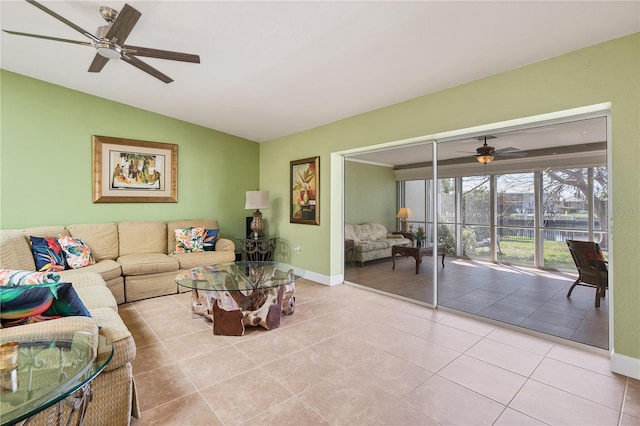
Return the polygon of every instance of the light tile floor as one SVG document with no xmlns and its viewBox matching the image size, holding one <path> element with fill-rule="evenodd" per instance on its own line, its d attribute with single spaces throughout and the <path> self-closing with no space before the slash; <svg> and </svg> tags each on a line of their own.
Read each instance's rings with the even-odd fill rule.
<svg viewBox="0 0 640 426">
<path fill-rule="evenodd" d="M 600 348 L 607 349 L 609 345 L 609 322 L 608 297 L 601 298 L 601 308 L 595 308 L 595 289 L 577 285 L 569 299 L 565 296 L 578 274 L 554 272 L 525 267 L 504 265 L 448 257 L 444 268 L 438 263 L 439 285 L 438 296 L 440 305 L 483 317 Z M 392 262 L 390 258 L 367 262 L 364 267 L 353 266 L 348 263 L 345 269 L 345 279 L 354 283 L 411 299 L 433 304 L 432 275 L 432 257 L 425 257 L 420 267 L 420 273 L 415 275 L 415 262 L 414 258 L 396 257 L 396 269 L 392 271 Z"/>
<path fill-rule="evenodd" d="M 428 425 L 572 425 L 640 425 L 640 381 L 611 373 L 606 356 L 577 349 L 452 313 L 432 309 L 346 285 L 327 287 L 303 279 L 297 283 L 297 306 L 295 314 L 283 318 L 281 328 L 269 331 L 251 327 L 243 337 L 213 336 L 211 323 L 191 317 L 188 293 L 145 300 L 119 306 L 120 313 L 135 338 L 138 353 L 133 365 L 142 416 L 132 420 L 133 425 Z"/>
</svg>

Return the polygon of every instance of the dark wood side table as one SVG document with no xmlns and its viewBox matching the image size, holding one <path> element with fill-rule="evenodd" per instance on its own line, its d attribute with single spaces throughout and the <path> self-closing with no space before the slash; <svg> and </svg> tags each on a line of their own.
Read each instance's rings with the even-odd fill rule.
<svg viewBox="0 0 640 426">
<path fill-rule="evenodd" d="M 413 257 L 415 260 L 415 264 L 416 274 L 419 274 L 419 267 L 422 261 L 422 257 L 425 255 L 433 256 L 433 246 L 423 247 L 397 246 L 393 246 L 392 251 L 393 271 L 395 268 L 395 256 L 397 255 L 409 257 Z M 442 253 L 442 266 L 445 266 L 444 262 L 445 256 L 445 246 L 441 244 L 437 246 L 438 254 Z"/>
<path fill-rule="evenodd" d="M 351 261 L 351 265 L 353 266 L 354 265 L 355 251 L 355 244 L 353 240 L 351 239 L 345 239 L 344 244 L 344 248 L 345 257 L 346 259 L 346 253 L 350 251 L 351 257 L 350 255 Z"/>
</svg>

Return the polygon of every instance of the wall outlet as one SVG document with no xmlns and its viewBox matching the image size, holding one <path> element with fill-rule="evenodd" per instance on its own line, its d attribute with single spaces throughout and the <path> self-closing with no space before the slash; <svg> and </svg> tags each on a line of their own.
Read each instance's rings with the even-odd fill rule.
<svg viewBox="0 0 640 426">
<path fill-rule="evenodd" d="M 300 246 L 296 246 L 295 248 L 294 246 L 294 250 L 296 253 L 300 253 L 301 252 L 301 248 Z"/>
</svg>

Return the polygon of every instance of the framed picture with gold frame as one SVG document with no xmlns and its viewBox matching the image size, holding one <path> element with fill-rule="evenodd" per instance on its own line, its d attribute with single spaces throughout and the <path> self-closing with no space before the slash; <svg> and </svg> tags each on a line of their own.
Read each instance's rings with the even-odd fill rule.
<svg viewBox="0 0 640 426">
<path fill-rule="evenodd" d="M 177 157 L 178 145 L 162 143 L 93 135 L 93 203 L 162 203 L 177 202 Z"/>
<path fill-rule="evenodd" d="M 319 225 L 320 197 L 320 157 L 317 156 L 290 162 L 290 223 L 295 223 L 315 225 Z"/>
</svg>

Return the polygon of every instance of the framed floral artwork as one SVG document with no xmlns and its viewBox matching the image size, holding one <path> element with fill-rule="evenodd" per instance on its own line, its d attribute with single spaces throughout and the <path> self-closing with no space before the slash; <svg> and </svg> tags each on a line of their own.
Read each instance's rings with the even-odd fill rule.
<svg viewBox="0 0 640 426">
<path fill-rule="evenodd" d="M 290 223 L 295 223 L 315 225 L 319 225 L 320 191 L 320 156 L 300 160 L 290 161 Z"/>
<path fill-rule="evenodd" d="M 173 144 L 126 139 L 93 135 L 93 203 L 144 203 L 155 202 L 160 203 L 177 202 L 177 145 Z"/>
</svg>

